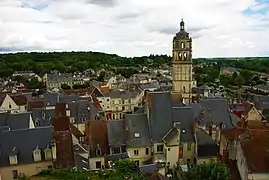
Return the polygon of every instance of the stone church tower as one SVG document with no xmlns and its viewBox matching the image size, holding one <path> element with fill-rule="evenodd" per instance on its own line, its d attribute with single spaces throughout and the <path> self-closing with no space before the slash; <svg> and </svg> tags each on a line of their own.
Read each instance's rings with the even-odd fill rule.
<svg viewBox="0 0 269 180">
<path fill-rule="evenodd" d="M 179 93 L 181 94 L 183 98 L 185 103 L 187 103 L 191 102 L 192 94 L 192 44 L 192 40 L 189 36 L 189 33 L 185 31 L 185 24 L 183 20 L 183 18 L 180 24 L 180 30 L 173 39 L 172 64 L 172 72 L 173 82 L 172 93 Z"/>
</svg>

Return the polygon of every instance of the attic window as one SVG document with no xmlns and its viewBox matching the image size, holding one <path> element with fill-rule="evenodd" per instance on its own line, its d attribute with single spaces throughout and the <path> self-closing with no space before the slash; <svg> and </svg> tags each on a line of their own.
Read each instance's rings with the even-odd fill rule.
<svg viewBox="0 0 269 180">
<path fill-rule="evenodd" d="M 48 145 L 47 147 L 44 151 L 45 156 L 45 160 L 51 160 L 52 158 L 52 151 L 50 147 Z"/>
<path fill-rule="evenodd" d="M 9 161 L 10 165 L 14 165 L 19 163 L 18 162 L 17 155 L 16 154 L 14 155 L 9 156 Z"/>
<path fill-rule="evenodd" d="M 40 122 L 39 118 L 36 118 L 35 123 L 36 126 L 40 126 Z"/>
<path fill-rule="evenodd" d="M 101 149 L 99 147 L 96 151 L 96 155 L 99 156 L 101 156 Z"/>
<path fill-rule="evenodd" d="M 136 133 L 134 134 L 135 138 L 139 138 L 140 137 L 140 133 Z"/>
<path fill-rule="evenodd" d="M 75 118 L 74 117 L 70 117 L 70 123 L 75 123 Z"/>
<path fill-rule="evenodd" d="M 35 162 L 41 161 L 41 152 L 38 148 L 38 145 L 35 150 L 33 152 L 33 157 Z"/>
</svg>

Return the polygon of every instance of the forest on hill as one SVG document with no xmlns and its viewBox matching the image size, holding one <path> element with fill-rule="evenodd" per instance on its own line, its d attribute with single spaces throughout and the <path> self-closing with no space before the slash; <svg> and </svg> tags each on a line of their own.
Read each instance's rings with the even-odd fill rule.
<svg viewBox="0 0 269 180">
<path fill-rule="evenodd" d="M 6 54 L 0 54 L 0 77 L 4 77 L 11 76 L 14 71 L 32 71 L 38 74 L 43 74 L 52 70 L 57 70 L 61 72 L 69 72 L 82 71 L 90 68 L 94 69 L 99 68 L 103 68 L 105 69 L 113 67 L 141 67 L 145 66 L 149 68 L 158 68 L 167 67 L 171 65 L 171 57 L 166 55 L 153 55 L 138 57 L 122 57 L 115 54 L 109 54 L 98 52 L 93 52 L 38 52 Z M 234 58 L 215 58 L 207 59 L 203 58 L 193 59 L 195 65 L 196 64 L 203 63 L 208 61 L 213 62 L 217 62 L 221 66 L 228 66 L 242 69 L 246 69 L 254 71 L 265 72 L 269 72 L 269 58 L 260 58 L 241 58 L 240 59 Z"/>
</svg>

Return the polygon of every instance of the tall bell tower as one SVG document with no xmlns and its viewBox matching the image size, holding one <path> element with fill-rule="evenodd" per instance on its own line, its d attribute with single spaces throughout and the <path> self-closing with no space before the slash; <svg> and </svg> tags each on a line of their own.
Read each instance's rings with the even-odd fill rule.
<svg viewBox="0 0 269 180">
<path fill-rule="evenodd" d="M 183 20 L 183 18 L 180 24 L 180 31 L 174 36 L 173 41 L 172 62 L 172 71 L 173 83 L 172 92 L 175 93 L 179 93 L 181 94 L 183 98 L 185 103 L 189 103 L 191 102 L 192 94 L 192 40 L 190 37 L 188 32 L 186 32 L 185 28 L 185 24 Z"/>
</svg>

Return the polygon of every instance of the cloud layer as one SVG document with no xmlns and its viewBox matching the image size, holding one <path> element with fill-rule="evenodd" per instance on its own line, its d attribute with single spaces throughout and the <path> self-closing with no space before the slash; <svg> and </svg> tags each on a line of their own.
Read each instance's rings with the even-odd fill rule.
<svg viewBox="0 0 269 180">
<path fill-rule="evenodd" d="M 172 40 L 178 29 L 181 18 L 185 18 L 186 28 L 190 33 L 193 39 L 193 53 L 194 57 L 227 57 L 250 56 L 264 56 L 269 55 L 269 4 L 264 0 L 217 0 L 213 2 L 212 0 L 205 0 L 201 1 L 193 0 L 184 1 L 180 0 L 95 0 L 0 0 L 0 52 L 27 51 L 54 51 L 83 50 L 100 51 L 110 53 L 115 53 L 125 56 L 137 56 L 153 54 L 171 54 L 171 50 Z"/>
</svg>

